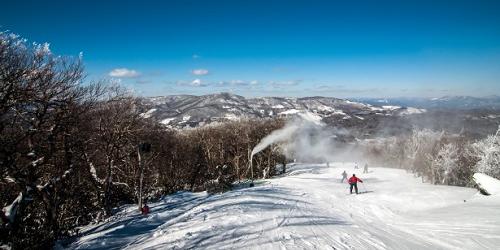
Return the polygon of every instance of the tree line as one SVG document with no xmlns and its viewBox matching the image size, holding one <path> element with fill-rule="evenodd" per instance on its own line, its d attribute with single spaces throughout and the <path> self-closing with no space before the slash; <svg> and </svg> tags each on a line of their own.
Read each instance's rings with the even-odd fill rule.
<svg viewBox="0 0 500 250">
<path fill-rule="evenodd" d="M 219 192 L 228 190 L 233 182 L 254 178 L 270 177 L 275 174 L 275 165 L 287 163 L 281 151 L 274 148 L 267 149 L 254 157 L 253 168 L 249 167 L 249 156 L 254 146 L 271 131 L 284 125 L 282 120 L 245 120 L 183 131 L 170 130 L 155 122 L 140 116 L 141 100 L 121 87 L 101 81 L 88 83 L 84 81 L 85 73 L 81 57 L 64 57 L 53 55 L 46 44 L 29 44 L 23 39 L 9 32 L 2 32 L 0 36 L 0 192 L 1 212 L 0 245 L 6 245 L 15 249 L 51 248 L 57 239 L 76 235 L 78 226 L 104 220 L 110 216 L 119 205 L 157 199 L 161 196 L 181 190 Z"/>
<path fill-rule="evenodd" d="M 379 165 L 390 166 L 398 168 L 403 168 L 421 178 L 423 182 L 428 182 L 434 184 L 438 184 L 462 186 L 467 186 L 471 187 L 475 185 L 472 178 L 473 174 L 476 172 L 484 173 L 500 180 L 500 125 L 498 130 L 493 134 L 481 139 L 473 139 L 463 133 L 458 134 L 454 134 L 444 131 L 435 131 L 428 129 L 413 129 L 410 134 L 381 139 L 362 143 L 360 146 L 366 156 L 373 162 Z"/>
</svg>

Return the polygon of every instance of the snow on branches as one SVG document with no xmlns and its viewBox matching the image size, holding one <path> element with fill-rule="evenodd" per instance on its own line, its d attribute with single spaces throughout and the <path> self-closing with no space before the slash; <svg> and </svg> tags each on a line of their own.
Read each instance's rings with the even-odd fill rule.
<svg viewBox="0 0 500 250">
<path fill-rule="evenodd" d="M 478 172 L 486 174 L 495 178 L 500 178 L 500 125 L 497 131 L 494 135 L 491 135 L 486 138 L 482 140 L 478 141 L 472 145 L 473 152 L 479 159 L 476 165 L 476 168 Z"/>
</svg>

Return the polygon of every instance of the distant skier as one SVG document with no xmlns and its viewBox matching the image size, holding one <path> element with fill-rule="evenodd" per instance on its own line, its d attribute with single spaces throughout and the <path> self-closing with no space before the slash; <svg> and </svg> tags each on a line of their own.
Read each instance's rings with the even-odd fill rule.
<svg viewBox="0 0 500 250">
<path fill-rule="evenodd" d="M 144 204 L 144 205 L 141 209 L 141 214 L 146 215 L 150 212 L 149 206 L 145 203 Z"/>
<path fill-rule="evenodd" d="M 342 178 L 343 177 L 341 181 L 341 184 L 342 182 L 343 184 L 344 180 L 347 180 L 347 174 L 345 170 L 344 171 L 342 174 Z"/>
<path fill-rule="evenodd" d="M 358 165 L 359 164 L 355 163 L 354 169 L 359 169 Z"/>
<path fill-rule="evenodd" d="M 362 183 L 363 181 L 355 176 L 355 174 L 353 174 L 351 178 L 349 178 L 348 182 L 350 185 L 350 194 L 352 194 L 353 186 L 357 195 L 358 193 L 358 191 L 357 182 L 361 182 Z"/>
<path fill-rule="evenodd" d="M 329 168 L 330 167 L 329 162 L 326 162 L 326 167 Z"/>
<path fill-rule="evenodd" d="M 369 164 L 365 163 L 363 173 L 368 173 L 368 165 Z"/>
</svg>

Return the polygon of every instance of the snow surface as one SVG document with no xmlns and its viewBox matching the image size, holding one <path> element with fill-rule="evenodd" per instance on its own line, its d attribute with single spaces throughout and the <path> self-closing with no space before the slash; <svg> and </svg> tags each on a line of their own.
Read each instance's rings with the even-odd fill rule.
<svg viewBox="0 0 500 250">
<path fill-rule="evenodd" d="M 235 115 L 236 114 L 227 113 L 226 115 L 225 113 L 225 117 L 226 119 L 236 121 L 240 119 L 240 118 Z"/>
<path fill-rule="evenodd" d="M 173 118 L 169 118 L 163 119 L 160 123 L 167 125 L 172 121 L 176 119 L 175 117 Z"/>
<path fill-rule="evenodd" d="M 381 107 L 384 109 L 389 110 L 395 110 L 401 108 L 400 106 L 385 105 Z"/>
<path fill-rule="evenodd" d="M 295 109 L 292 109 L 278 113 L 278 115 L 283 115 L 296 114 L 302 112 L 299 110 Z"/>
<path fill-rule="evenodd" d="M 403 170 L 383 168 L 370 168 L 370 173 L 362 174 L 360 169 L 353 169 L 354 164 L 331 163 L 329 168 L 324 164 L 316 165 L 298 164 L 288 167 L 286 176 L 257 182 L 256 187 L 248 188 L 243 187 L 221 194 L 209 195 L 205 192 L 197 193 L 179 192 L 150 205 L 151 213 L 146 216 L 139 215 L 135 205 L 126 206 L 108 222 L 82 229 L 82 235 L 69 245 L 70 249 L 259 249 L 497 249 L 500 244 L 500 195 L 482 196 L 475 189 L 459 187 L 434 185 L 421 182 Z M 365 182 L 359 186 L 362 195 L 348 194 L 348 184 L 340 182 L 341 174 L 345 169 L 349 175 L 354 172 Z"/>
<path fill-rule="evenodd" d="M 318 105 L 318 110 L 321 111 L 333 112 L 336 110 L 332 107 L 324 105 L 320 105 L 319 107 Z"/>
<path fill-rule="evenodd" d="M 489 194 L 492 195 L 500 194 L 500 180 L 494 178 L 482 173 L 475 173 L 473 176 L 474 181 L 478 184 L 478 186 Z"/>
<path fill-rule="evenodd" d="M 144 113 L 142 113 L 139 115 L 143 118 L 150 118 L 151 116 L 157 109 L 153 108 L 154 109 L 151 109 Z"/>
<path fill-rule="evenodd" d="M 427 110 L 425 109 L 421 109 L 410 107 L 407 108 L 399 114 L 404 115 L 419 114 L 427 112 Z"/>
</svg>

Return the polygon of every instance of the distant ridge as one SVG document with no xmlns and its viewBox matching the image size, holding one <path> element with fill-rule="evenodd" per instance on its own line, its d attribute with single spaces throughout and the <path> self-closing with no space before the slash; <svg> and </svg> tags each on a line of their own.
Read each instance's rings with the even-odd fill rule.
<svg viewBox="0 0 500 250">
<path fill-rule="evenodd" d="M 199 96 L 191 95 L 178 95 L 160 96 L 143 98 L 143 117 L 153 119 L 167 126 L 175 128 L 197 127 L 212 123 L 251 118 L 266 118 L 287 117 L 306 112 L 311 114 L 325 123 L 349 122 L 351 120 L 363 120 L 375 116 L 401 116 L 425 112 L 427 110 L 386 105 L 374 105 L 337 98 L 320 96 L 296 98 L 276 97 L 246 98 L 242 96 L 224 92 Z"/>
</svg>

